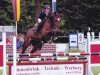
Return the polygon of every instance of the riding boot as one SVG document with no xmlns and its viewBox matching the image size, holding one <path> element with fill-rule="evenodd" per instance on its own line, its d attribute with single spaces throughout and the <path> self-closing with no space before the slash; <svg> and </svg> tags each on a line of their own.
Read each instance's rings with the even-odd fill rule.
<svg viewBox="0 0 100 75">
<path fill-rule="evenodd" d="M 33 34 L 37 35 L 38 35 L 38 34 L 42 28 L 43 26 L 43 22 L 41 22 L 37 28 L 35 33 Z"/>
<path fill-rule="evenodd" d="M 34 35 L 38 35 L 39 31 L 39 25 L 34 34 Z"/>
</svg>

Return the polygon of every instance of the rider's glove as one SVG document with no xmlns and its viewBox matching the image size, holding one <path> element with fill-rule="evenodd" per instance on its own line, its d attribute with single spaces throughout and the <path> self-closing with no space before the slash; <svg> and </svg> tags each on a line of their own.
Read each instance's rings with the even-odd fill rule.
<svg viewBox="0 0 100 75">
<path fill-rule="evenodd" d="M 39 24 L 41 21 L 41 19 L 39 17 L 38 20 Z"/>
</svg>

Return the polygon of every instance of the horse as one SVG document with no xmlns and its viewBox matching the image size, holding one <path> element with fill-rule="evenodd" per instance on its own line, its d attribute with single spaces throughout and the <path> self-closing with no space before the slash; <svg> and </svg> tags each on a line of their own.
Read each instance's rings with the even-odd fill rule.
<svg viewBox="0 0 100 75">
<path fill-rule="evenodd" d="M 30 47 L 31 43 L 33 47 L 30 53 L 34 53 L 35 52 L 39 49 L 39 51 L 42 47 L 43 43 L 49 41 L 45 39 L 47 38 L 46 37 L 50 36 L 48 37 L 52 39 L 49 40 L 52 42 L 54 37 L 55 37 L 56 34 L 59 30 L 59 24 L 60 20 L 59 17 L 60 19 L 59 13 L 54 13 L 52 14 L 51 14 L 49 18 L 45 19 L 42 23 L 39 24 L 43 24 L 43 26 L 38 35 L 34 35 L 35 31 L 35 27 L 32 28 L 28 30 L 27 34 L 26 35 L 24 43 L 22 49 L 22 53 L 25 53 L 25 51 L 29 45 Z"/>
</svg>

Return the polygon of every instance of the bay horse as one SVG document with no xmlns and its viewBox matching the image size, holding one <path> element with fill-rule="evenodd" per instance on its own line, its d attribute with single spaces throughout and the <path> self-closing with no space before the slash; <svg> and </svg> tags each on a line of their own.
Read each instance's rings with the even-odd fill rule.
<svg viewBox="0 0 100 75">
<path fill-rule="evenodd" d="M 41 23 L 39 24 L 43 24 L 43 26 L 38 35 L 34 35 L 35 31 L 35 27 L 32 28 L 28 30 L 27 34 L 26 35 L 25 41 L 22 48 L 22 53 L 25 53 L 25 51 L 29 45 L 30 46 L 32 43 L 33 48 L 30 53 L 33 53 L 37 50 L 42 48 L 43 43 L 49 41 L 45 39 L 47 38 L 46 37 L 50 36 L 48 37 L 52 38 L 50 40 L 52 43 L 54 36 L 55 38 L 55 35 L 59 30 L 60 14 L 56 12 L 52 14 L 51 14 L 49 18 L 45 20 Z"/>
</svg>

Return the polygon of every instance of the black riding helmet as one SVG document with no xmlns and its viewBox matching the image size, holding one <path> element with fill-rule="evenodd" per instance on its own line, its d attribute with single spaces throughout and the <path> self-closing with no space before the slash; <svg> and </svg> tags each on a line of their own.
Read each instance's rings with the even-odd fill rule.
<svg viewBox="0 0 100 75">
<path fill-rule="evenodd" d="M 45 5 L 45 9 L 50 9 L 50 5 L 46 4 L 48 5 Z"/>
</svg>

